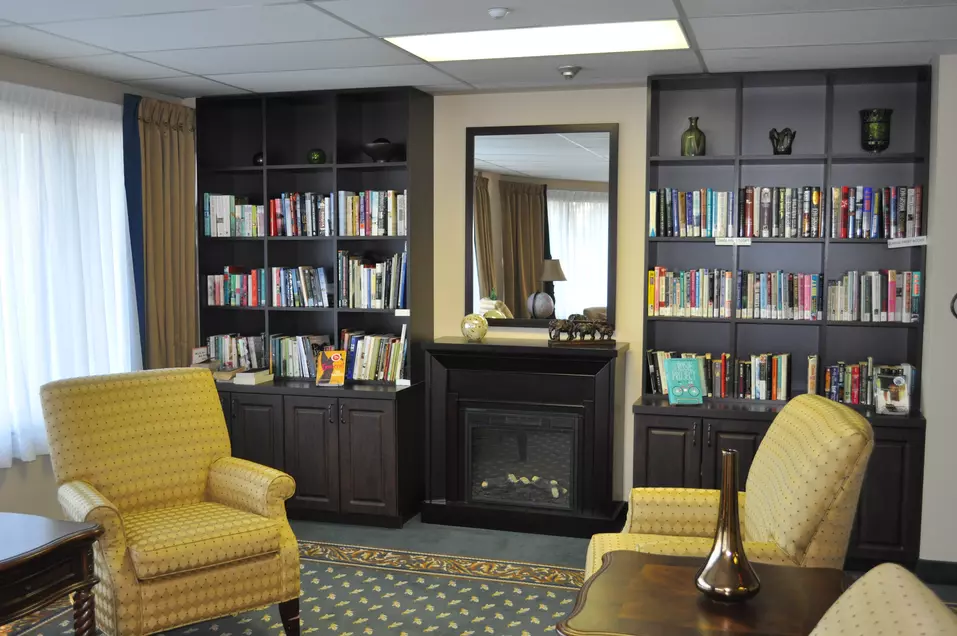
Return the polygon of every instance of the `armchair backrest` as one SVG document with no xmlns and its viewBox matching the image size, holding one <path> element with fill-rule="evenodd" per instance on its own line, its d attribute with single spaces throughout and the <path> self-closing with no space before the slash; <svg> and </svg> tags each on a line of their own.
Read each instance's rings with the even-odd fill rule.
<svg viewBox="0 0 957 636">
<path fill-rule="evenodd" d="M 41 387 L 41 399 L 54 472 L 58 483 L 77 480 L 89 482 L 124 512 L 200 502 L 204 499 L 209 465 L 217 459 L 230 454 L 229 440 L 221 405 L 212 376 L 207 369 L 162 369 L 122 374 L 86 377 L 53 382 Z"/>
<path fill-rule="evenodd" d="M 746 539 L 753 541 L 773 541 L 800 565 L 842 568 L 867 463 L 873 447 L 873 431 L 868 421 L 853 409 L 817 395 L 801 395 L 791 400 L 774 419 L 756 453 L 746 482 L 747 502 L 744 513 Z"/>
</svg>

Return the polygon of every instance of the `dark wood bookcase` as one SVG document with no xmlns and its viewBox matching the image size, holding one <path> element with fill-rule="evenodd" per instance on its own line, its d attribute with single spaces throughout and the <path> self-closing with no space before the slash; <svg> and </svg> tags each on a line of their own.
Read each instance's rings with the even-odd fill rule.
<svg viewBox="0 0 957 636">
<path fill-rule="evenodd" d="M 328 334 L 335 342 L 341 329 L 400 335 L 403 323 L 407 323 L 410 342 L 405 378 L 415 382 L 422 378 L 421 343 L 432 339 L 433 301 L 432 185 L 433 181 L 433 97 L 411 88 L 288 93 L 197 99 L 199 225 L 198 260 L 201 340 L 215 334 L 270 335 Z M 337 250 L 385 258 L 406 250 L 409 256 L 406 302 L 410 315 L 385 309 L 208 306 L 206 302 L 206 275 L 222 273 L 225 265 L 253 268 L 288 267 L 306 265 L 325 267 L 333 293 L 337 287 Z M 203 193 L 229 194 L 246 197 L 250 204 L 265 205 L 268 219 L 268 201 L 284 192 L 336 193 L 340 191 L 407 190 L 408 236 L 344 237 L 308 237 L 223 238 L 203 236 Z M 362 144 L 382 137 L 405 146 L 405 160 L 376 164 L 362 152 Z M 316 147 L 327 153 L 324 165 L 307 163 L 307 152 Z M 254 166 L 253 156 L 262 151 L 265 165 Z"/>
<path fill-rule="evenodd" d="M 735 190 L 748 185 L 796 187 L 820 185 L 826 226 L 823 238 L 752 238 L 750 245 L 718 246 L 713 238 L 649 237 L 650 209 L 645 227 L 645 271 L 659 265 L 674 270 L 717 268 L 732 270 L 823 273 L 822 295 L 826 303 L 826 283 L 851 270 L 897 269 L 922 271 L 921 318 L 915 323 L 834 322 L 822 321 L 744 320 L 732 316 L 726 319 L 648 316 L 645 308 L 644 349 L 732 355 L 735 359 L 766 352 L 791 353 L 790 397 L 807 392 L 807 355 L 819 354 L 819 393 L 823 390 L 823 369 L 840 361 L 854 363 L 872 356 L 876 364 L 911 363 L 918 371 L 917 385 L 912 387 L 910 416 L 876 416 L 873 407 L 857 407 L 874 424 L 875 444 L 850 545 L 848 562 L 862 566 L 884 560 L 914 563 L 918 556 L 925 424 L 919 410 L 926 282 L 926 246 L 889 249 L 887 240 L 830 238 L 830 187 L 845 185 L 923 185 L 923 234 L 931 235 L 933 211 L 928 204 L 931 86 L 930 66 L 868 69 L 652 77 L 648 135 L 647 190 L 662 188 Z M 635 431 L 635 486 L 715 487 L 714 453 L 719 448 L 737 448 L 743 457 L 739 483 L 743 489 L 750 461 L 773 418 L 785 402 L 707 398 L 700 407 L 669 406 L 666 396 L 651 395 L 647 365 L 643 360 L 642 397 L 634 404 Z M 859 109 L 893 108 L 890 147 L 875 155 L 861 149 Z M 707 156 L 681 157 L 680 136 L 695 115 L 707 141 Z M 791 155 L 773 156 L 768 130 L 788 127 L 797 131 Z"/>
</svg>

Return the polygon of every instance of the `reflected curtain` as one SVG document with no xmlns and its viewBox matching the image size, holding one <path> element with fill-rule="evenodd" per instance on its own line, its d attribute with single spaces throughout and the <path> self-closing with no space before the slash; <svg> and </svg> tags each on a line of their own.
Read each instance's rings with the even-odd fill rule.
<svg viewBox="0 0 957 636">
<path fill-rule="evenodd" d="M 489 179 L 476 174 L 474 181 L 473 213 L 474 225 L 474 245 L 475 255 L 474 264 L 476 268 L 480 298 L 488 297 L 494 282 L 494 266 L 491 211 L 489 192 Z"/>
<path fill-rule="evenodd" d="M 556 318 L 566 318 L 573 313 L 582 313 L 586 307 L 607 307 L 608 265 L 608 194 L 604 192 L 575 191 L 550 189 L 547 194 L 547 210 L 551 257 L 560 261 L 567 280 L 555 283 Z"/>
<path fill-rule="evenodd" d="M 533 292 L 542 290 L 541 273 L 544 258 L 545 188 L 542 184 L 531 184 L 500 181 L 499 186 L 501 197 L 503 220 L 503 246 L 504 292 L 502 299 L 510 307 L 517 318 L 530 318 L 527 306 L 527 299 Z"/>
<path fill-rule="evenodd" d="M 195 139 L 195 115 L 193 110 L 184 106 L 143 97 L 138 112 L 142 165 L 142 225 L 145 269 L 146 359 L 148 368 L 187 366 L 190 362 L 192 348 L 197 344 L 196 266 L 195 243 L 196 230 Z"/>
</svg>

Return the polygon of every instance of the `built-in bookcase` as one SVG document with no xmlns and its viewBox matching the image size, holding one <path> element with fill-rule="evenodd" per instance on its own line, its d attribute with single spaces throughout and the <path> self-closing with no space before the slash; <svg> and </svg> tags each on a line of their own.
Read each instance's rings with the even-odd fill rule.
<svg viewBox="0 0 957 636">
<path fill-rule="evenodd" d="M 433 97 L 412 88 L 291 93 L 197 99 L 198 187 L 198 265 L 201 338 L 230 332 L 241 336 L 324 334 L 335 340 L 342 329 L 399 335 L 406 324 L 410 341 L 404 377 L 416 383 L 422 378 L 421 342 L 432 339 L 433 304 L 432 285 Z M 245 197 L 251 205 L 265 205 L 268 220 L 269 200 L 287 192 L 334 194 L 340 191 L 388 190 L 407 191 L 408 233 L 403 236 L 310 236 L 246 238 L 204 237 L 203 193 L 228 194 Z M 206 275 L 223 273 L 223 267 L 264 268 L 308 265 L 325 267 L 334 302 L 338 298 L 337 253 L 340 249 L 381 261 L 406 250 L 408 257 L 405 310 L 304 307 L 251 307 L 209 306 L 206 301 Z M 376 164 L 362 152 L 362 145 L 382 137 L 405 146 L 404 160 Z M 327 156 L 324 164 L 308 164 L 308 151 L 320 147 Z M 254 154 L 263 153 L 263 166 L 254 166 Z"/>
<path fill-rule="evenodd" d="M 938 212 L 928 205 L 930 94 L 930 67 L 658 77 L 651 79 L 651 105 L 648 135 L 647 189 L 670 187 L 685 190 L 707 188 L 735 192 L 748 185 L 793 187 L 820 186 L 825 220 L 830 220 L 830 187 L 846 185 L 923 185 L 923 233 L 933 237 L 932 216 Z M 841 361 L 851 363 L 873 357 L 876 363 L 910 363 L 918 369 L 918 382 L 911 395 L 912 413 L 919 416 L 923 315 L 913 323 L 835 322 L 827 320 L 826 309 L 823 321 L 741 320 L 732 315 L 728 318 L 645 317 L 644 349 L 746 356 L 756 352 L 791 353 L 790 395 L 807 392 L 806 358 L 818 353 L 821 369 Z M 822 238 L 751 238 L 750 244 L 718 245 L 714 238 L 649 236 L 650 225 L 645 227 L 646 271 L 660 265 L 672 271 L 705 268 L 739 271 L 773 271 L 823 273 L 823 285 L 850 270 L 916 270 L 925 275 L 925 246 L 890 248 L 886 239 L 834 239 L 828 225 Z M 872 154 L 860 149 L 860 109 L 893 108 L 890 147 L 881 154 Z M 707 156 L 681 157 L 680 136 L 694 115 L 707 140 Z M 769 137 L 770 128 L 797 130 L 791 155 L 774 155 Z M 645 367 L 642 390 L 647 404 L 667 404 L 667 400 L 649 396 L 649 375 Z"/>
</svg>

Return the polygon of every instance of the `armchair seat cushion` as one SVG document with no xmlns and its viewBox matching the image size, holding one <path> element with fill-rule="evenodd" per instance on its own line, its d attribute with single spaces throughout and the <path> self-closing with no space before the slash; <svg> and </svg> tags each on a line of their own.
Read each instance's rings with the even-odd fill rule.
<svg viewBox="0 0 957 636">
<path fill-rule="evenodd" d="M 130 557 L 138 580 L 147 580 L 242 560 L 267 554 L 279 553 L 282 524 L 278 519 L 271 519 L 216 503 L 203 502 L 193 504 L 156 509 L 125 515 L 123 519 Z"/>
</svg>

